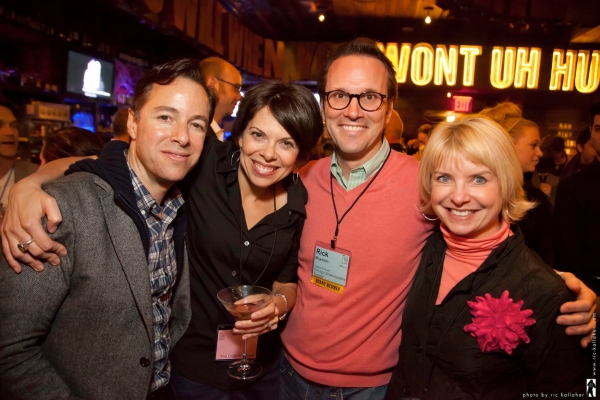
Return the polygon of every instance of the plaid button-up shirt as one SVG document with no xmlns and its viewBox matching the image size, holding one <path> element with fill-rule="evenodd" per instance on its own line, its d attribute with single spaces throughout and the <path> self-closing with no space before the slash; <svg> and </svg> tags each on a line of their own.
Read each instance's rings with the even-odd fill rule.
<svg viewBox="0 0 600 400">
<path fill-rule="evenodd" d="M 177 262 L 174 247 L 172 223 L 177 214 L 177 210 L 183 205 L 184 201 L 180 191 L 176 189 L 170 191 L 165 198 L 161 207 L 144 186 L 131 167 L 128 162 L 128 166 L 132 180 L 138 208 L 144 218 L 150 234 L 148 264 L 153 310 L 154 354 L 153 371 L 149 393 L 165 385 L 169 382 L 170 374 L 170 365 L 168 357 L 171 342 L 168 323 L 170 322 L 172 290 L 177 276 Z"/>
</svg>

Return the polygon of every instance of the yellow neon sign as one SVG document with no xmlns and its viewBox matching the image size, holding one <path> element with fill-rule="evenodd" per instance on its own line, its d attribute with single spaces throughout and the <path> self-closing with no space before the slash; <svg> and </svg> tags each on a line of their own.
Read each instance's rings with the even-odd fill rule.
<svg viewBox="0 0 600 400">
<path fill-rule="evenodd" d="M 482 46 L 460 46 L 460 54 L 464 56 L 463 86 L 474 86 L 474 81 L 476 60 L 476 56 L 482 55 Z"/>
<path fill-rule="evenodd" d="M 512 47 L 502 48 L 504 47 L 493 47 L 492 54 L 492 58 L 490 76 L 490 82 L 493 87 L 499 89 L 505 89 L 509 87 L 513 84 L 515 73 L 515 62 L 516 48 Z"/>
<path fill-rule="evenodd" d="M 528 49 L 520 46 L 517 50 L 514 85 L 515 88 L 521 88 L 526 87 L 530 89 L 536 89 L 538 85 L 540 63 L 541 57 L 541 49 L 535 48 Z M 525 76 L 527 76 L 527 80 L 525 85 Z"/>
<path fill-rule="evenodd" d="M 378 42 L 377 45 L 392 63 L 396 72 L 396 81 L 399 83 L 405 83 L 407 75 L 410 56 L 411 49 L 411 45 L 408 43 L 402 43 L 399 54 L 398 49 L 398 45 L 395 43 L 389 43 L 386 48 L 383 44 Z"/>
<path fill-rule="evenodd" d="M 435 51 L 434 85 L 443 85 L 444 78 L 448 86 L 452 86 L 456 85 L 458 60 L 458 46 L 449 46 L 449 51 L 445 45 L 437 45 Z"/>
<path fill-rule="evenodd" d="M 400 53 L 398 64 L 398 70 L 397 68 L 396 78 L 397 82 L 401 83 L 405 83 L 406 81 L 409 63 L 411 52 L 411 44 L 407 43 L 402 43 Z"/>
<path fill-rule="evenodd" d="M 483 55 L 481 46 L 463 45 L 436 45 L 435 49 L 429 43 L 420 43 L 411 48 L 411 43 L 388 43 L 386 47 L 382 42 L 377 45 L 391 61 L 396 69 L 396 82 L 405 84 L 410 70 L 410 78 L 415 85 L 424 86 L 429 84 L 455 86 L 458 76 L 459 56 L 462 56 L 463 74 L 463 86 L 474 86 L 477 56 Z M 503 47 L 497 46 L 492 49 L 490 69 L 490 85 L 497 89 L 518 88 L 536 89 L 539 84 L 542 49 L 534 47 Z M 550 74 L 549 90 L 578 91 L 582 93 L 590 93 L 596 91 L 600 85 L 600 50 L 572 50 L 554 49 L 552 56 L 552 67 Z"/>
<path fill-rule="evenodd" d="M 432 46 L 426 43 L 418 43 L 414 48 L 412 52 L 411 63 L 411 79 L 415 85 L 424 86 L 431 82 L 433 75 L 433 69 L 434 51 Z"/>
<path fill-rule="evenodd" d="M 549 88 L 552 91 L 561 89 L 564 91 L 572 91 L 573 89 L 577 57 L 575 50 L 569 50 L 565 51 L 561 49 L 554 49 L 552 59 L 552 63 L 551 78 Z M 562 87 L 561 84 L 561 79 L 562 81 Z"/>
<path fill-rule="evenodd" d="M 578 54 L 577 67 L 575 79 L 575 85 L 578 91 L 582 93 L 592 93 L 599 87 L 599 75 L 600 51 L 594 50 L 591 55 L 591 59 L 589 62 L 589 69 L 588 66 L 588 61 L 590 58 L 590 50 L 581 50 Z"/>
<path fill-rule="evenodd" d="M 380 47 L 381 51 L 384 52 L 388 59 L 392 62 L 393 66 L 396 71 L 398 70 L 398 47 L 396 43 L 391 43 L 386 47 L 384 47 L 382 43 L 377 43 L 378 47 Z"/>
</svg>

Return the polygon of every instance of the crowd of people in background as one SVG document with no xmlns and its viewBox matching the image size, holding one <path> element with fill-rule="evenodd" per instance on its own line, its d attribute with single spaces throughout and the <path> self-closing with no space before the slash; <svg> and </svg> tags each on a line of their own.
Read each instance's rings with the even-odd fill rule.
<svg viewBox="0 0 600 400">
<path fill-rule="evenodd" d="M 541 134 L 536 122 L 526 119 L 518 105 L 506 102 L 450 123 L 423 124 L 408 142 L 401 117 L 392 107 L 399 94 L 393 65 L 372 40 L 360 38 L 340 45 L 330 53 L 317 85 L 321 104 L 303 86 L 269 81 L 257 84 L 241 97 L 242 76 L 233 65 L 214 56 L 199 63 L 188 58 L 159 65 L 145 74 L 136 87 L 132 108 L 118 111 L 114 118 L 115 139 L 102 147 L 93 133 L 72 128 L 48 135 L 42 152 L 45 165 L 5 194 L 9 205 L 2 229 L 3 256 L 0 267 L 0 398 L 37 398 L 236 399 L 288 399 L 513 398 L 531 391 L 582 391 L 592 362 L 585 350 L 593 335 L 596 292 L 600 291 L 595 245 L 600 218 L 600 105 L 591 106 L 590 129 L 579 134 L 577 158 L 568 162 L 562 138 Z M 215 355 L 222 323 L 245 338 L 259 336 L 258 358 L 266 365 L 259 377 L 246 382 L 230 379 Z M 215 298 L 219 289 L 241 284 L 266 286 L 276 294 L 270 306 L 237 323 Z M 0 102 L 0 126 L 16 149 L 16 111 Z M 240 109 L 228 140 L 220 124 L 239 102 Z M 16 167 L 15 154 L 0 153 L 0 167 L 8 171 Z M 97 159 L 74 160 L 62 157 L 99 155 Z M 550 267 L 576 273 L 555 274 Z M 501 330 L 493 319 L 506 321 Z"/>
</svg>

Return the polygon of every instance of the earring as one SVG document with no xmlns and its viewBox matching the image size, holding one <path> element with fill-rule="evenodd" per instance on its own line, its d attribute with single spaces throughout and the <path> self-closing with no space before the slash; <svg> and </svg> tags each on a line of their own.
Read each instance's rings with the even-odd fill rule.
<svg viewBox="0 0 600 400">
<path fill-rule="evenodd" d="M 422 211 L 421 213 L 422 215 L 426 220 L 431 221 L 435 221 L 439 219 L 440 218 L 435 217 L 437 218 L 430 218 L 426 216 Z"/>
<path fill-rule="evenodd" d="M 296 172 L 292 171 L 292 179 L 294 184 L 297 184 L 299 177 L 299 171 L 300 170 L 296 169 Z"/>
<path fill-rule="evenodd" d="M 239 160 L 241 152 L 241 149 L 237 149 L 239 150 L 234 151 L 231 156 L 231 164 L 232 166 L 236 164 Z M 234 157 L 236 154 L 237 152 L 237 158 L 234 162 Z"/>
</svg>

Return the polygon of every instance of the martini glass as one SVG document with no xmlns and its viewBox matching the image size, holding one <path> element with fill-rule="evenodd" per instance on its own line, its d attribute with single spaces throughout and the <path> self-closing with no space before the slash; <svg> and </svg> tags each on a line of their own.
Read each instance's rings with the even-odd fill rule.
<svg viewBox="0 0 600 400">
<path fill-rule="evenodd" d="M 238 320 L 249 320 L 252 313 L 265 307 L 272 299 L 272 294 L 270 290 L 259 286 L 247 285 L 240 285 L 238 286 L 230 287 L 220 290 L 217 294 L 218 298 L 228 311 Z M 246 380 L 258 376 L 263 369 L 256 360 L 248 360 L 246 356 L 246 340 L 244 340 L 243 352 L 242 359 L 229 364 L 227 371 L 228 375 L 236 379 Z"/>
</svg>

